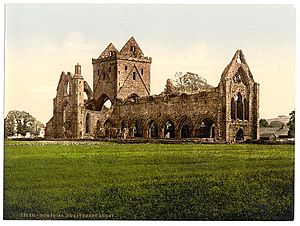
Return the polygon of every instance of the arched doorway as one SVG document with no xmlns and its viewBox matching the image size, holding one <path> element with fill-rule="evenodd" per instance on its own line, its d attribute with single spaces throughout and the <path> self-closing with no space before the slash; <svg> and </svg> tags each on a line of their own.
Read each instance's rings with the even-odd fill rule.
<svg viewBox="0 0 300 226">
<path fill-rule="evenodd" d="M 152 120 L 149 125 L 149 137 L 152 138 L 157 138 L 158 136 L 158 127 L 157 123 L 153 120 Z"/>
<path fill-rule="evenodd" d="M 192 136 L 192 127 L 188 121 L 186 120 L 185 120 L 182 125 L 181 130 L 181 138 L 191 138 Z"/>
<path fill-rule="evenodd" d="M 236 134 L 236 141 L 241 142 L 239 141 L 244 141 L 244 131 L 241 129 L 240 128 Z"/>
<path fill-rule="evenodd" d="M 136 120 L 134 126 L 133 131 L 134 137 L 143 137 L 143 129 L 142 122 L 140 120 Z"/>
<path fill-rule="evenodd" d="M 196 137 L 203 138 L 214 138 L 215 136 L 215 125 L 213 120 L 209 118 L 204 118 L 206 119 L 202 120 L 199 126 L 196 131 Z"/>
<path fill-rule="evenodd" d="M 175 138 L 175 127 L 173 122 L 169 119 L 165 122 L 164 127 L 164 138 Z"/>
</svg>

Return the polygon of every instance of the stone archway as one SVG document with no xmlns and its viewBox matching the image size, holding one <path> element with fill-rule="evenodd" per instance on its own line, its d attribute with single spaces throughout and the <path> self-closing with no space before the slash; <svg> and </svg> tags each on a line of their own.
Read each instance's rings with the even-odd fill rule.
<svg viewBox="0 0 300 226">
<path fill-rule="evenodd" d="M 133 128 L 133 133 L 134 137 L 143 137 L 143 125 L 141 120 L 136 120 Z"/>
<path fill-rule="evenodd" d="M 244 141 L 244 131 L 241 129 L 239 129 L 236 134 L 236 141 L 239 142 Z"/>
<path fill-rule="evenodd" d="M 213 120 L 209 118 L 204 118 L 200 123 L 197 129 L 196 130 L 196 137 L 201 138 L 215 138 L 215 125 Z"/>
<path fill-rule="evenodd" d="M 158 128 L 158 124 L 153 120 L 151 120 L 149 124 L 149 132 L 148 134 L 149 138 L 158 138 L 159 136 Z"/>
<path fill-rule="evenodd" d="M 180 138 L 189 138 L 193 137 L 193 125 L 191 120 L 190 120 L 186 117 L 184 117 L 184 118 L 179 125 L 180 125 L 179 130 L 180 128 Z"/>
<path fill-rule="evenodd" d="M 98 99 L 96 102 L 95 110 L 97 111 L 101 111 L 103 110 L 108 109 L 112 106 L 112 102 L 109 97 L 105 94 L 102 94 Z"/>
<path fill-rule="evenodd" d="M 164 128 L 163 132 L 164 130 L 163 136 L 164 134 L 164 138 L 175 138 L 175 126 L 172 120 L 168 119 L 167 119 L 164 124 Z"/>
</svg>

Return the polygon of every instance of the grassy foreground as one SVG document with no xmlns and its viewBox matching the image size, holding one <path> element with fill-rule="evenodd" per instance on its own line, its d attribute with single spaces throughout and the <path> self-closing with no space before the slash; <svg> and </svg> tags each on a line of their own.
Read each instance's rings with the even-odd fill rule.
<svg viewBox="0 0 300 226">
<path fill-rule="evenodd" d="M 56 143 L 26 142 L 6 142 L 4 150 L 4 219 L 125 219 L 172 220 L 293 220 L 294 188 L 294 145 L 264 145 L 244 144 L 222 145 L 180 144 L 126 144 L 104 143 L 73 143 L 60 145 Z"/>
</svg>

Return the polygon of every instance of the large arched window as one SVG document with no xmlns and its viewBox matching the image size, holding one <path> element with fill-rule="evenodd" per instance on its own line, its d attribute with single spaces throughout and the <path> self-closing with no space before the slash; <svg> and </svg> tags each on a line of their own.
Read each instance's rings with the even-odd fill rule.
<svg viewBox="0 0 300 226">
<path fill-rule="evenodd" d="M 249 120 L 249 105 L 247 100 L 245 97 L 244 102 L 244 118 L 245 120 Z"/>
<path fill-rule="evenodd" d="M 199 126 L 196 131 L 196 136 L 200 138 L 214 138 L 215 136 L 215 128 L 214 121 L 209 118 L 204 118 L 206 119 L 202 120 Z"/>
<path fill-rule="evenodd" d="M 68 80 L 65 88 L 65 94 L 67 95 L 71 94 L 70 89 L 70 83 Z"/>
<path fill-rule="evenodd" d="M 236 119 L 235 112 L 236 108 L 235 110 L 235 102 L 233 96 L 231 99 L 231 118 L 232 120 Z"/>
<path fill-rule="evenodd" d="M 164 127 L 164 137 L 167 138 L 175 138 L 175 127 L 173 122 L 169 119 L 165 122 Z"/>
<path fill-rule="evenodd" d="M 238 93 L 237 106 L 237 118 L 241 120 L 243 120 L 243 104 L 242 97 L 241 93 Z"/>
<path fill-rule="evenodd" d="M 158 128 L 157 123 L 153 120 L 152 120 L 149 125 L 149 137 L 153 138 L 157 138 L 158 136 Z"/>
<path fill-rule="evenodd" d="M 90 133 L 90 116 L 89 112 L 86 116 L 85 125 L 85 133 Z"/>
</svg>

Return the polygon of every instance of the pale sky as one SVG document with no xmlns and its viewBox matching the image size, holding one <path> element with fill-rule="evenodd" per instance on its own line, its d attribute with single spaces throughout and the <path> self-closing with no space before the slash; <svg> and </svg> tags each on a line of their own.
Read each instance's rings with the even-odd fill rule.
<svg viewBox="0 0 300 226">
<path fill-rule="evenodd" d="M 77 62 L 81 64 L 83 76 L 92 88 L 92 58 L 97 58 L 107 45 L 111 42 L 120 50 L 130 37 L 134 36 L 146 56 L 152 57 L 151 94 L 157 94 L 163 91 L 167 78 L 174 78 L 175 71 L 194 72 L 207 79 L 208 83 L 214 86 L 218 85 L 223 70 L 231 60 L 236 50 L 242 49 L 254 78 L 256 82 L 260 83 L 260 118 L 271 118 L 280 115 L 288 115 L 295 107 L 295 8 L 290 5 L 137 5 L 50 5 L 10 4 L 6 6 L 5 69 L 5 115 L 11 110 L 25 110 L 45 124 L 52 116 L 53 108 L 53 99 L 56 94 L 57 85 L 62 71 L 74 73 L 74 66 Z"/>
</svg>

